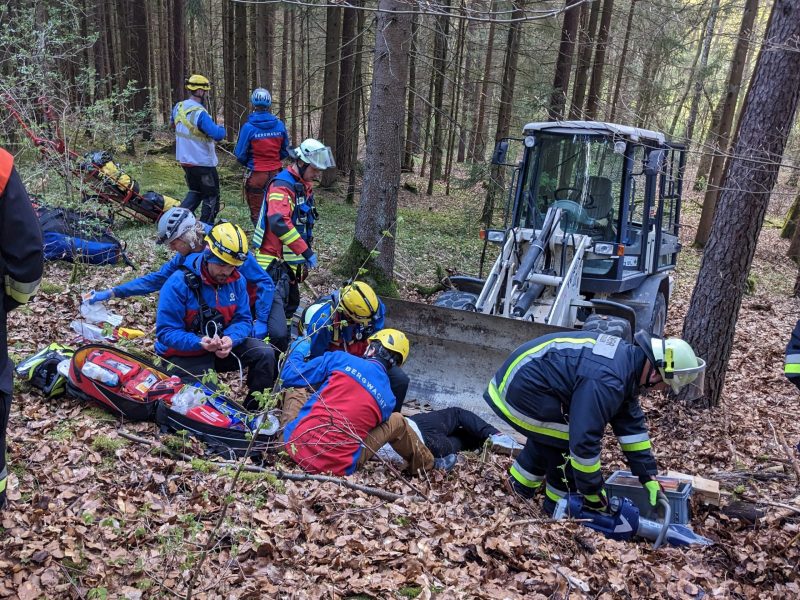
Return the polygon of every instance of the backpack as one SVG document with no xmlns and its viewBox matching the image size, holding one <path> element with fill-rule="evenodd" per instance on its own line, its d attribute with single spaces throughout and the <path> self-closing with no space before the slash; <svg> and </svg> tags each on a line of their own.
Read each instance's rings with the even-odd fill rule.
<svg viewBox="0 0 800 600">
<path fill-rule="evenodd" d="M 74 349 L 57 343 L 53 343 L 35 354 L 19 363 L 15 369 L 16 375 L 21 378 L 29 380 L 32 386 L 42 391 L 45 396 L 51 398 L 59 396 L 66 391 L 67 378 L 57 371 L 58 365 L 63 361 L 70 359 L 74 353 Z"/>
<path fill-rule="evenodd" d="M 121 259 L 130 266 L 123 243 L 111 234 L 110 220 L 60 207 L 52 208 L 42 205 L 34 206 L 38 216 L 43 236 L 44 258 L 49 261 L 62 260 L 69 262 L 79 262 L 97 265 L 115 265 Z"/>
</svg>

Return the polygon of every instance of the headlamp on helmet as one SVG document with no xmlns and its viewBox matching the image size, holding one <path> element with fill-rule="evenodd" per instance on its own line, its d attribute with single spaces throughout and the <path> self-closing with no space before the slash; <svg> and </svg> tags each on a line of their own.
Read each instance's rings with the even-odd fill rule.
<svg viewBox="0 0 800 600">
<path fill-rule="evenodd" d="M 340 290 L 340 304 L 339 308 L 349 317 L 353 320 L 360 323 L 367 323 L 377 314 L 379 307 L 379 301 L 377 295 L 369 285 L 361 281 L 357 281 L 348 284 Z"/>
<path fill-rule="evenodd" d="M 241 227 L 226 221 L 219 221 L 209 232 L 205 239 L 212 254 L 224 262 L 231 265 L 238 266 L 242 265 L 247 258 L 248 246 L 247 238 Z"/>
<path fill-rule="evenodd" d="M 668 384 L 675 394 L 681 394 L 686 401 L 691 401 L 701 397 L 704 393 L 704 378 L 706 367 L 706 361 L 696 356 L 694 351 L 688 343 L 678 338 L 672 338 L 664 339 L 650 336 L 647 332 L 640 330 L 634 336 L 636 342 L 645 353 L 649 362 L 657 369 L 664 382 Z"/>
</svg>

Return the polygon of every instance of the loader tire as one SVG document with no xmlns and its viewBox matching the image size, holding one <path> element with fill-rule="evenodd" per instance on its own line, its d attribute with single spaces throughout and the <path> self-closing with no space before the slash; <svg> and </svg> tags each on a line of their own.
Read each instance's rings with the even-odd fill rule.
<svg viewBox="0 0 800 600">
<path fill-rule="evenodd" d="M 630 322 L 623 318 L 606 315 L 591 314 L 585 321 L 582 330 L 584 331 L 602 333 L 618 337 L 628 342 L 632 342 L 632 332 Z"/>
<path fill-rule="evenodd" d="M 457 290 L 446 290 L 439 295 L 433 303 L 436 306 L 444 307 L 461 310 L 471 311 L 475 312 L 478 295 Z"/>
</svg>

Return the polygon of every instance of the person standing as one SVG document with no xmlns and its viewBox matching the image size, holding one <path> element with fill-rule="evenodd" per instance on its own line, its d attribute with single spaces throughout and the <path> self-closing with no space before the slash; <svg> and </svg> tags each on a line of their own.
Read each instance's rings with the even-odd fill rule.
<svg viewBox="0 0 800 600">
<path fill-rule="evenodd" d="M 245 184 L 245 193 L 253 224 L 257 224 L 260 211 L 267 185 L 279 172 L 283 165 L 282 161 L 290 156 L 289 139 L 284 123 L 269 111 L 272 101 L 269 91 L 263 88 L 256 88 L 251 94 L 251 103 L 254 109 L 241 129 L 234 153 L 239 163 L 246 167 L 248 172 Z"/>
<path fill-rule="evenodd" d="M 29 301 L 38 289 L 43 271 L 43 243 L 39 223 L 22 182 L 14 166 L 13 156 L 0 147 L 0 279 L 3 283 L 3 296 L 0 305 L 0 508 L 5 507 L 8 470 L 6 462 L 6 431 L 11 407 L 13 386 L 12 375 L 13 365 L 8 355 L 7 334 L 7 312 Z"/>
<path fill-rule="evenodd" d="M 284 318 L 291 318 L 300 303 L 299 284 L 307 273 L 307 269 L 317 267 L 318 259 L 311 247 L 313 239 L 313 227 L 317 217 L 313 192 L 313 182 L 319 180 L 322 170 L 336 166 L 330 148 L 315 139 L 306 139 L 294 150 L 295 162 L 276 176 L 271 183 L 262 203 L 253 238 L 256 258 L 263 269 L 269 273 L 275 283 L 276 297 L 280 297 L 284 308 Z M 270 321 L 270 335 L 284 337 L 280 331 L 276 330 Z"/>
<path fill-rule="evenodd" d="M 220 187 L 217 169 L 218 161 L 215 149 L 215 142 L 223 139 L 226 134 L 225 128 L 216 124 L 205 108 L 204 103 L 211 88 L 209 80 L 202 75 L 194 74 L 185 80 L 185 86 L 189 93 L 187 99 L 177 103 L 172 112 L 172 123 L 175 129 L 176 139 L 176 159 L 184 169 L 186 183 L 189 190 L 180 206 L 194 212 L 198 206 L 202 204 L 200 221 L 212 225 L 219 210 Z"/>
</svg>

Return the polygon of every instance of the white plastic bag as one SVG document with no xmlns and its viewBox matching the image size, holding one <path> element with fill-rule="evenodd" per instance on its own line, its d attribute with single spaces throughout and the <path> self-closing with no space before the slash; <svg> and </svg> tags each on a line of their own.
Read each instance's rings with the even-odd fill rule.
<svg viewBox="0 0 800 600">
<path fill-rule="evenodd" d="M 123 316 L 108 311 L 103 302 L 98 302 L 94 304 L 89 304 L 88 300 L 84 300 L 80 307 L 81 315 L 90 323 L 100 324 L 101 323 L 108 323 L 117 328 L 122 322 Z"/>
</svg>

